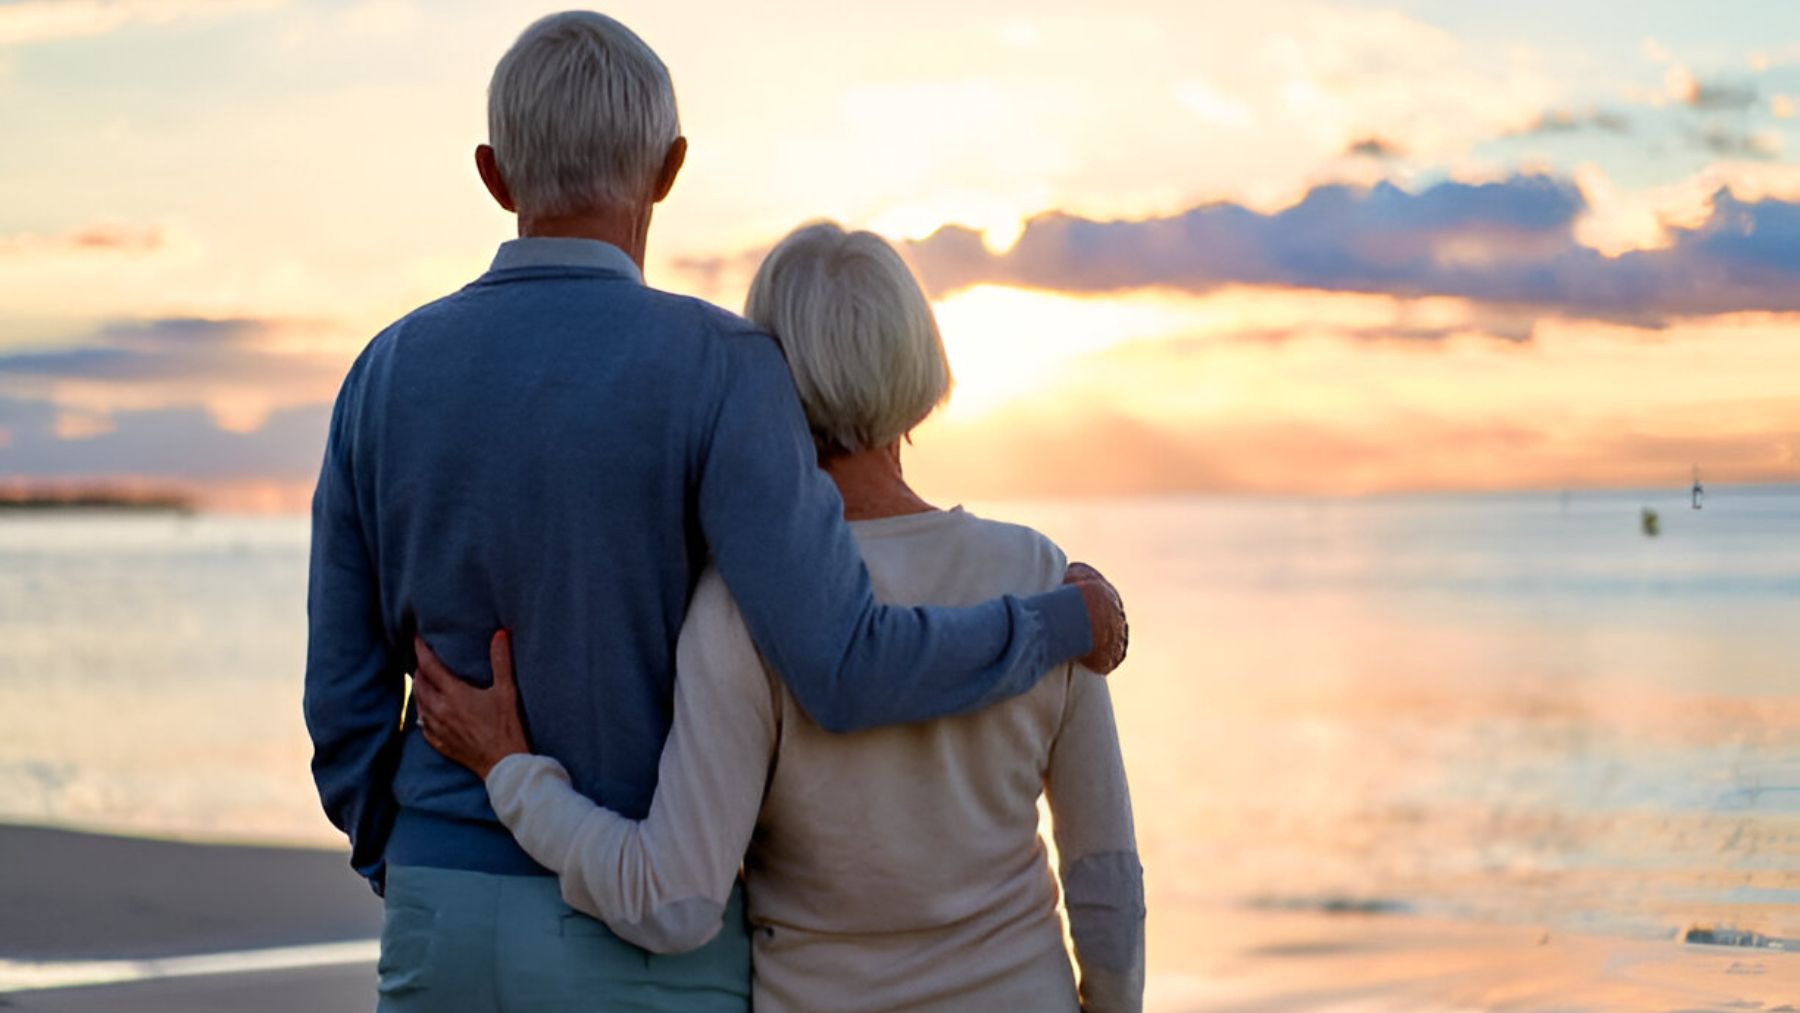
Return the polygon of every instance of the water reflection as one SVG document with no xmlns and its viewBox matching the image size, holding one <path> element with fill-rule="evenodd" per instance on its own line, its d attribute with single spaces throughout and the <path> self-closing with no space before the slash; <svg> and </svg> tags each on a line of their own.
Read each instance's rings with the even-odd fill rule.
<svg viewBox="0 0 1800 1013">
<path fill-rule="evenodd" d="M 1116 578 L 1132 604 L 1134 660 L 1112 683 L 1132 777 L 1150 893 L 1153 964 L 1182 969 L 1218 940 L 1221 909 L 1276 923 L 1309 910 L 1389 911 L 1665 937 L 1692 924 L 1738 924 L 1776 937 L 1800 937 L 1800 648 L 1789 632 L 1800 597 L 1800 491 L 1718 488 L 1693 512 L 1679 489 L 1666 494 L 1504 496 L 1353 501 L 1166 499 L 1128 502 L 970 504 L 976 511 L 1036 525 Z M 315 807 L 299 710 L 306 533 L 304 521 L 201 518 L 15 519 L 0 523 L 0 817 L 215 837 L 338 843 Z M 1635 531 L 1636 512 L 1646 501 L 1663 509 L 1663 535 L 1652 542 Z"/>
</svg>

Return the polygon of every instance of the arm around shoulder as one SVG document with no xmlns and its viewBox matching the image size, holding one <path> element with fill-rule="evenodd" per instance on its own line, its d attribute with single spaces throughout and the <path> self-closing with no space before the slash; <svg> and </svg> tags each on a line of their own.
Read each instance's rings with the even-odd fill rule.
<svg viewBox="0 0 1800 1013">
<path fill-rule="evenodd" d="M 857 546 L 842 516 L 843 504 L 830 480 L 817 467 L 816 450 L 779 350 L 766 336 L 740 335 L 724 339 L 731 359 L 714 392 L 713 411 L 701 420 L 698 504 L 703 531 L 720 572 L 736 597 L 753 640 L 808 714 L 829 731 L 849 731 L 961 713 L 1025 691 L 1057 663 L 1088 652 L 1092 633 L 1086 604 L 1077 589 L 1061 588 L 1027 598 L 1005 598 L 968 608 L 916 608 L 881 605 L 875 599 Z"/>
</svg>

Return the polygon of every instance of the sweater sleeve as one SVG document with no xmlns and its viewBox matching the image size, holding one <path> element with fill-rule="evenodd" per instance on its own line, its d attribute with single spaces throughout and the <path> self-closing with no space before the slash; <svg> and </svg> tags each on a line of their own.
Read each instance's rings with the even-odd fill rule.
<svg viewBox="0 0 1800 1013">
<path fill-rule="evenodd" d="M 1005 597 L 967 608 L 879 605 L 834 486 L 817 466 L 816 451 L 788 371 L 774 341 L 759 335 L 740 335 L 726 340 L 730 358 L 710 420 L 702 421 L 704 452 L 699 463 L 698 512 L 708 547 L 741 608 L 753 640 L 809 716 L 827 731 L 845 732 L 963 713 L 1028 690 L 1048 670 L 1091 649 L 1091 629 L 1079 590 L 1065 586 L 1027 597 Z"/>
<path fill-rule="evenodd" d="M 1046 782 L 1060 862 L 1060 874 L 1080 978 L 1080 999 L 1085 1013 L 1137 1012 L 1143 1006 L 1146 908 L 1127 780 L 1107 685 L 1103 679 L 1078 667 L 1073 670 L 1062 724 L 1052 748 Z"/>
<path fill-rule="evenodd" d="M 390 648 L 381 610 L 379 576 L 359 506 L 354 459 L 366 353 L 346 379 L 334 407 L 320 474 L 313 499 L 308 591 L 308 646 L 304 676 L 303 715 L 313 745 L 312 772 L 326 815 L 352 842 L 352 866 L 380 893 L 384 880 L 384 850 L 397 810 L 391 783 L 398 762 L 405 687 L 404 669 Z"/>
<path fill-rule="evenodd" d="M 776 739 L 775 710 L 769 680 L 726 589 L 716 574 L 708 573 L 697 590 L 678 643 L 673 726 L 660 760 L 658 788 L 646 819 L 631 821 L 599 806 L 575 790 L 562 766 L 549 757 L 514 755 L 494 766 L 486 785 L 495 811 L 531 857 L 559 875 L 563 897 L 572 906 L 602 920 L 621 938 L 656 953 L 686 952 L 706 944 L 720 929 L 727 901 L 755 825 Z"/>
</svg>

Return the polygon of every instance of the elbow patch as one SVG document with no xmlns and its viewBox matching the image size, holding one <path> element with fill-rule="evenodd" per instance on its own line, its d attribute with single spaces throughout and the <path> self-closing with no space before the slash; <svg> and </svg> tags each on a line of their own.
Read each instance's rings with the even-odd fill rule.
<svg viewBox="0 0 1800 1013">
<path fill-rule="evenodd" d="M 1071 932 L 1082 964 L 1116 974 L 1133 974 L 1141 965 L 1145 947 L 1144 932 L 1145 907 L 1141 862 L 1133 851 L 1111 851 L 1087 855 L 1063 867 L 1062 879 L 1065 902 L 1069 915 Z"/>
</svg>

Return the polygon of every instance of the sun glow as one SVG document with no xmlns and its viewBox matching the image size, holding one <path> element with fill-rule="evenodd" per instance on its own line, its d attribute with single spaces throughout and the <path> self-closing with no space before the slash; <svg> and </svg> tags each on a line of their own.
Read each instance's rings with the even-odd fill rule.
<svg viewBox="0 0 1800 1013">
<path fill-rule="evenodd" d="M 1088 297 L 988 285 L 957 292 L 934 306 L 957 383 L 947 411 L 952 418 L 972 418 L 989 413 L 1045 384 L 1072 361 L 1128 341 L 1164 337 L 1179 333 L 1212 331 L 1230 323 L 1218 308 L 1201 300 L 1148 293 Z"/>
<path fill-rule="evenodd" d="M 1415 336 L 1400 343 L 1409 352 L 1429 351 L 1417 334 L 1477 336 L 1505 329 L 1506 320 L 1486 320 L 1478 306 L 1455 298 L 1406 299 L 1390 295 L 1237 287 L 1201 294 L 1149 291 L 1080 295 L 989 285 L 958 291 L 934 305 L 957 383 L 946 413 L 951 422 L 978 419 L 1054 384 L 1106 369 L 1099 355 L 1129 344 L 1140 350 L 1131 358 L 1180 356 L 1167 343 L 1247 346 L 1250 361 L 1269 361 L 1269 347 L 1300 338 L 1356 338 L 1344 350 L 1351 360 L 1368 350 L 1367 339 Z M 1108 395 L 1122 411 L 1143 410 L 1147 403 L 1130 391 L 1159 387 L 1154 371 Z M 1191 390 L 1185 400 L 1208 401 Z M 1175 410 L 1179 404 L 1161 404 L 1161 410 Z"/>
</svg>

